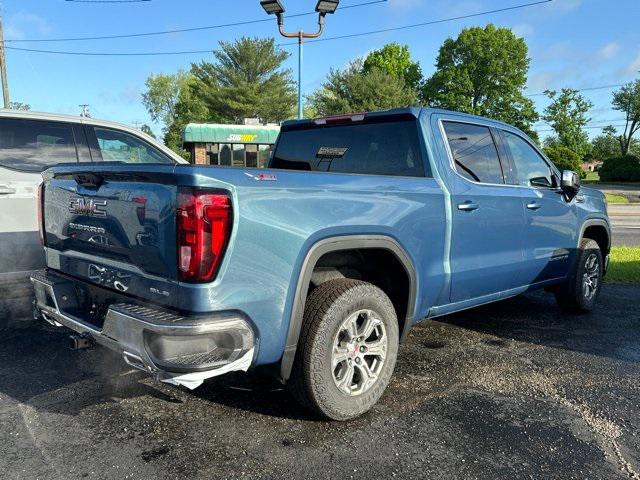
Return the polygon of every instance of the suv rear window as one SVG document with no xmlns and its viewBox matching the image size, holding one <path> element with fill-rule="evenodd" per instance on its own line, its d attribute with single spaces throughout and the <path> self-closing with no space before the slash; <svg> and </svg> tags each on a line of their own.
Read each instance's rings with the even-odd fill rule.
<svg viewBox="0 0 640 480">
<path fill-rule="evenodd" d="M 417 122 L 412 120 L 386 121 L 376 123 L 363 123 L 343 125 L 318 126 L 312 125 L 281 132 L 270 167 L 284 169 L 399 176 L 426 176 L 420 151 Z"/>
<path fill-rule="evenodd" d="M 15 119 L 0 119 L 0 166 L 6 167 L 22 171 L 41 172 L 50 166 L 58 163 L 77 162 L 77 157 L 73 133 L 72 125 L 68 123 L 39 120 Z"/>
<path fill-rule="evenodd" d="M 114 161 L 128 163 L 156 163 L 171 164 L 176 163 L 173 159 L 153 147 L 141 139 L 130 134 L 122 131 L 107 128 L 93 127 L 96 137 L 100 153 L 103 161 Z"/>
</svg>

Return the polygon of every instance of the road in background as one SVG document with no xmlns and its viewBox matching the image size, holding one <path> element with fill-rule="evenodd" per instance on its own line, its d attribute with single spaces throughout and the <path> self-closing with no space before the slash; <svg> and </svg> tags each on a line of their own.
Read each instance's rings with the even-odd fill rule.
<svg viewBox="0 0 640 480">
<path fill-rule="evenodd" d="M 611 204 L 607 207 L 612 227 L 612 241 L 614 246 L 640 246 L 640 204 Z"/>
<path fill-rule="evenodd" d="M 594 188 L 603 192 L 608 193 L 623 195 L 629 199 L 632 203 L 628 204 L 608 204 L 608 211 L 612 227 L 612 244 L 615 246 L 640 246 L 640 183 L 606 183 L 601 182 L 586 184 L 585 187 Z"/>
</svg>

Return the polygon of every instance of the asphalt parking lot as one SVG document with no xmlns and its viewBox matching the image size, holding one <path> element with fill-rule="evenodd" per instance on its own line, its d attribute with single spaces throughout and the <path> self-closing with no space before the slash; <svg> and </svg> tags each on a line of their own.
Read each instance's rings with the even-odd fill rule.
<svg viewBox="0 0 640 480">
<path fill-rule="evenodd" d="M 2 332 L 0 347 L 0 477 L 13 479 L 126 478 L 142 479 L 187 478 L 489 478 L 640 478 L 640 287 L 607 284 L 594 315 L 562 316 L 549 294 L 536 293 L 421 324 L 414 329 L 401 354 L 392 384 L 379 404 L 367 415 L 349 423 L 319 422 L 297 406 L 286 391 L 263 379 L 241 376 L 220 377 L 193 392 L 161 384 L 123 366 L 120 358 L 100 348 L 77 352 L 66 349 L 66 331 L 44 325 Z"/>
</svg>

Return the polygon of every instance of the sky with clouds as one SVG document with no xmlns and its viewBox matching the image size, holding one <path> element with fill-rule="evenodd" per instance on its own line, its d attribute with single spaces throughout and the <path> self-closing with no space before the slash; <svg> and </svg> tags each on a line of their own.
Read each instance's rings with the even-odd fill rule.
<svg viewBox="0 0 640 480">
<path fill-rule="evenodd" d="M 308 94 L 320 85 L 330 68 L 341 68 L 351 60 L 392 41 L 408 44 L 415 60 L 419 61 L 425 75 L 431 75 L 438 48 L 446 38 L 456 36 L 463 27 L 491 24 L 510 28 L 527 41 L 531 60 L 527 91 L 531 94 L 564 87 L 587 88 L 621 84 L 640 77 L 640 0 L 554 0 L 545 4 L 465 19 L 359 37 L 305 44 L 303 90 Z M 112 35 L 206 26 L 262 19 L 265 15 L 257 0 L 155 0 L 111 3 L 61 0 L 1 0 L 4 32 L 8 47 L 85 52 L 158 52 L 214 49 L 220 40 L 231 40 L 240 36 L 275 36 L 276 20 L 247 25 L 156 36 L 121 39 L 30 43 L 23 40 Z M 213 59 L 210 53 L 132 57 L 63 55 L 29 52 L 10 49 L 6 53 L 12 100 L 29 103 L 34 110 L 77 114 L 81 103 L 89 103 L 93 116 L 129 123 L 151 123 L 140 99 L 146 77 L 152 73 L 170 73 L 189 68 L 191 63 Z M 531 2 L 535 0 L 389 0 L 379 3 L 343 10 L 327 18 L 325 37 L 378 30 L 494 10 Z M 620 123 L 621 113 L 610 110 L 611 88 L 583 91 L 594 104 L 590 133 L 597 134 L 601 125 Z M 282 0 L 289 13 L 311 12 L 315 5 L 315 0 Z M 286 19 L 287 30 L 315 29 L 314 15 Z M 295 72 L 297 68 L 296 45 L 283 46 L 292 54 L 286 65 Z M 533 95 L 539 112 L 546 106 L 545 96 Z M 367 0 L 341 0 L 342 7 L 362 3 Z M 544 136 L 548 127 L 541 122 L 536 126 Z"/>
</svg>

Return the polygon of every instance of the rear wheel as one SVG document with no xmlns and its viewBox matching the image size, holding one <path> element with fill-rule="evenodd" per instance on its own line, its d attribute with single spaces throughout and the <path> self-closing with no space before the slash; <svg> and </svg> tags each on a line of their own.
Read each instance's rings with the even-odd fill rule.
<svg viewBox="0 0 640 480">
<path fill-rule="evenodd" d="M 291 391 L 299 402 L 325 417 L 336 420 L 346 420 L 357 417 L 370 409 L 378 400 L 388 385 L 396 361 L 398 346 L 398 323 L 393 305 L 385 293 L 374 285 L 359 280 L 339 279 L 323 283 L 310 294 L 306 302 L 303 326 L 290 382 Z"/>
<path fill-rule="evenodd" d="M 558 303 L 561 307 L 567 310 L 577 312 L 587 312 L 592 311 L 594 307 L 601 288 L 603 271 L 603 258 L 602 253 L 597 242 L 591 239 L 586 238 L 581 241 L 575 268 L 573 272 L 566 284 L 555 290 L 555 296 Z"/>
</svg>

